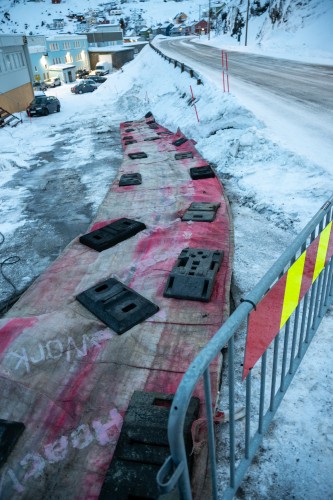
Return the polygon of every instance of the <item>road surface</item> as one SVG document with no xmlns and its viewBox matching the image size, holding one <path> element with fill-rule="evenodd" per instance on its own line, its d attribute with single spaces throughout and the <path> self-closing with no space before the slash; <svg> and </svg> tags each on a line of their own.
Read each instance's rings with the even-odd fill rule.
<svg viewBox="0 0 333 500">
<path fill-rule="evenodd" d="M 324 168 L 330 169 L 333 150 L 333 66 L 306 63 L 254 54 L 228 50 L 228 71 L 230 91 L 260 119 L 265 122 L 273 137 L 287 147 L 317 163 Z M 172 39 L 159 41 L 159 48 L 169 56 L 188 64 L 194 69 L 202 73 L 204 77 L 220 82 L 222 91 L 222 74 L 221 49 L 207 45 L 196 43 L 191 39 Z"/>
</svg>

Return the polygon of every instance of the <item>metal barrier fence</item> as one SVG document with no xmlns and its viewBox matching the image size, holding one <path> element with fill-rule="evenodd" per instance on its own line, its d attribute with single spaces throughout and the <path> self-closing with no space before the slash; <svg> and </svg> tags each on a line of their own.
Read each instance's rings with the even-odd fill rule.
<svg viewBox="0 0 333 500">
<path fill-rule="evenodd" d="M 332 227 L 333 195 L 324 205 L 256 286 L 246 297 L 191 364 L 184 376 L 174 397 L 170 412 L 168 426 L 168 436 L 171 456 L 167 459 L 157 475 L 157 481 L 160 493 L 168 493 L 178 486 L 181 499 L 192 499 L 190 479 L 183 437 L 183 426 L 188 405 L 197 383 L 203 375 L 205 394 L 205 403 L 208 433 L 211 489 L 213 498 L 232 499 L 241 483 L 249 465 L 254 457 L 315 333 L 333 298 L 333 232 Z M 249 335 L 249 323 L 251 323 L 251 313 L 258 309 L 263 298 L 278 285 L 288 272 L 294 273 L 293 269 L 298 266 L 298 262 L 305 261 L 305 255 L 309 262 L 313 260 L 314 271 L 307 290 L 297 303 L 291 308 L 286 320 L 267 349 L 262 354 L 259 361 L 249 370 L 244 383 L 240 383 L 240 358 L 235 364 L 235 359 L 245 349 L 237 347 L 244 332 Z M 229 433 L 226 424 L 216 427 L 214 420 L 214 406 L 211 395 L 209 367 L 210 363 L 227 346 L 227 380 L 223 380 L 221 391 L 228 392 L 225 405 L 229 404 Z M 215 433 L 218 428 L 218 444 L 224 451 L 217 468 L 215 453 L 216 446 Z M 235 420 L 238 405 L 245 407 L 245 422 Z M 292 286 L 293 275 L 289 281 Z"/>
<path fill-rule="evenodd" d="M 187 72 L 190 74 L 191 78 L 195 78 L 197 81 L 198 86 L 199 85 L 204 83 L 203 82 L 201 76 L 194 70 L 190 67 L 185 64 L 180 62 L 177 60 L 167 56 L 161 51 L 154 46 L 150 41 L 149 43 L 150 47 L 162 57 L 170 63 L 173 63 L 175 68 L 178 67 L 181 69 L 181 72 Z"/>
</svg>

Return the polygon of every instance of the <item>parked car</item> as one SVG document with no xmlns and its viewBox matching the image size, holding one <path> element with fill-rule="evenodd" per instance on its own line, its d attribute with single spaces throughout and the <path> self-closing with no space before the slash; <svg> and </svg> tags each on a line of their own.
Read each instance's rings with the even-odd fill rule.
<svg viewBox="0 0 333 500">
<path fill-rule="evenodd" d="M 33 82 L 32 86 L 34 91 L 43 91 L 47 90 L 48 87 L 47 86 L 44 82 L 39 82 L 35 81 L 37 82 Z"/>
<path fill-rule="evenodd" d="M 83 78 L 87 76 L 88 74 L 89 76 L 89 71 L 85 69 L 81 69 L 76 71 L 76 78 Z"/>
<path fill-rule="evenodd" d="M 44 115 L 45 116 L 50 113 L 59 112 L 61 108 L 60 102 L 57 98 L 53 96 L 39 95 L 40 96 L 35 96 L 34 100 L 30 103 L 26 110 L 28 116 Z"/>
<path fill-rule="evenodd" d="M 101 76 L 93 75 L 88 75 L 90 76 L 86 78 L 93 81 L 97 84 L 101 84 L 103 83 L 108 79 L 106 78 Z"/>
<path fill-rule="evenodd" d="M 71 92 L 75 94 L 81 94 L 95 91 L 97 88 L 97 86 L 94 82 L 93 84 L 89 82 L 87 83 L 83 82 L 75 85 L 71 88 Z"/>
<path fill-rule="evenodd" d="M 51 78 L 44 81 L 44 84 L 48 87 L 54 87 L 59 86 L 61 85 L 61 81 L 60 78 L 56 77 L 51 77 Z"/>
<path fill-rule="evenodd" d="M 90 77 L 90 76 L 84 79 L 78 79 L 76 83 L 77 84 L 87 84 L 96 85 L 96 82 L 92 79 Z"/>
</svg>

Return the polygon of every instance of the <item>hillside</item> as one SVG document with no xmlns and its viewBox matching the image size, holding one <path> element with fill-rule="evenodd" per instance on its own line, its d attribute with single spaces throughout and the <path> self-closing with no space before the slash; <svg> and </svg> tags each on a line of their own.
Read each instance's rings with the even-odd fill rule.
<svg viewBox="0 0 333 500">
<path fill-rule="evenodd" d="M 0 7 L 0 33 L 53 34 L 57 32 L 48 28 L 54 19 L 64 19 L 65 24 L 61 31 L 72 34 L 76 29 L 75 19 L 71 19 L 67 16 L 74 13 L 96 18 L 99 21 L 103 19 L 116 23 L 124 20 L 127 34 L 132 33 L 140 26 L 153 26 L 168 21 L 172 22 L 176 15 L 181 12 L 186 13 L 188 23 L 198 20 L 208 15 L 208 2 L 204 5 L 201 0 L 185 0 L 181 1 L 167 0 L 138 0 L 128 1 L 124 0 L 102 3 L 98 0 L 86 0 L 84 9 L 80 0 L 62 0 L 62 4 L 52 4 L 50 0 L 2 0 Z M 297 47 L 299 52 L 304 48 L 309 50 L 326 51 L 333 46 L 332 24 L 333 18 L 333 3 L 329 0 L 301 0 L 297 2 L 293 0 L 250 0 L 248 32 L 248 45 L 264 49 L 283 47 L 289 50 Z M 211 1 L 211 24 L 213 29 L 211 39 L 223 38 L 224 43 L 244 45 L 247 10 L 247 0 L 226 0 L 224 1 Z M 119 10 L 116 15 L 114 9 Z"/>
</svg>

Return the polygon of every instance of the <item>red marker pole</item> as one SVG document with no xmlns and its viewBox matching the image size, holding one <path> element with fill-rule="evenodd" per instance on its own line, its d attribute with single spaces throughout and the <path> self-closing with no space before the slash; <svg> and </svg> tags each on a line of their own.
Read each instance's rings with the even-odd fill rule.
<svg viewBox="0 0 333 500">
<path fill-rule="evenodd" d="M 222 49 L 222 73 L 223 89 L 225 93 L 225 82 L 224 67 L 224 52 Z"/>
<path fill-rule="evenodd" d="M 194 103 L 194 108 L 195 110 L 198 123 L 200 123 L 200 122 L 196 106 Z M 194 96 L 192 88 L 192 86 L 190 86 L 191 93 L 192 97 L 192 101 L 193 103 L 195 99 Z"/>
</svg>

